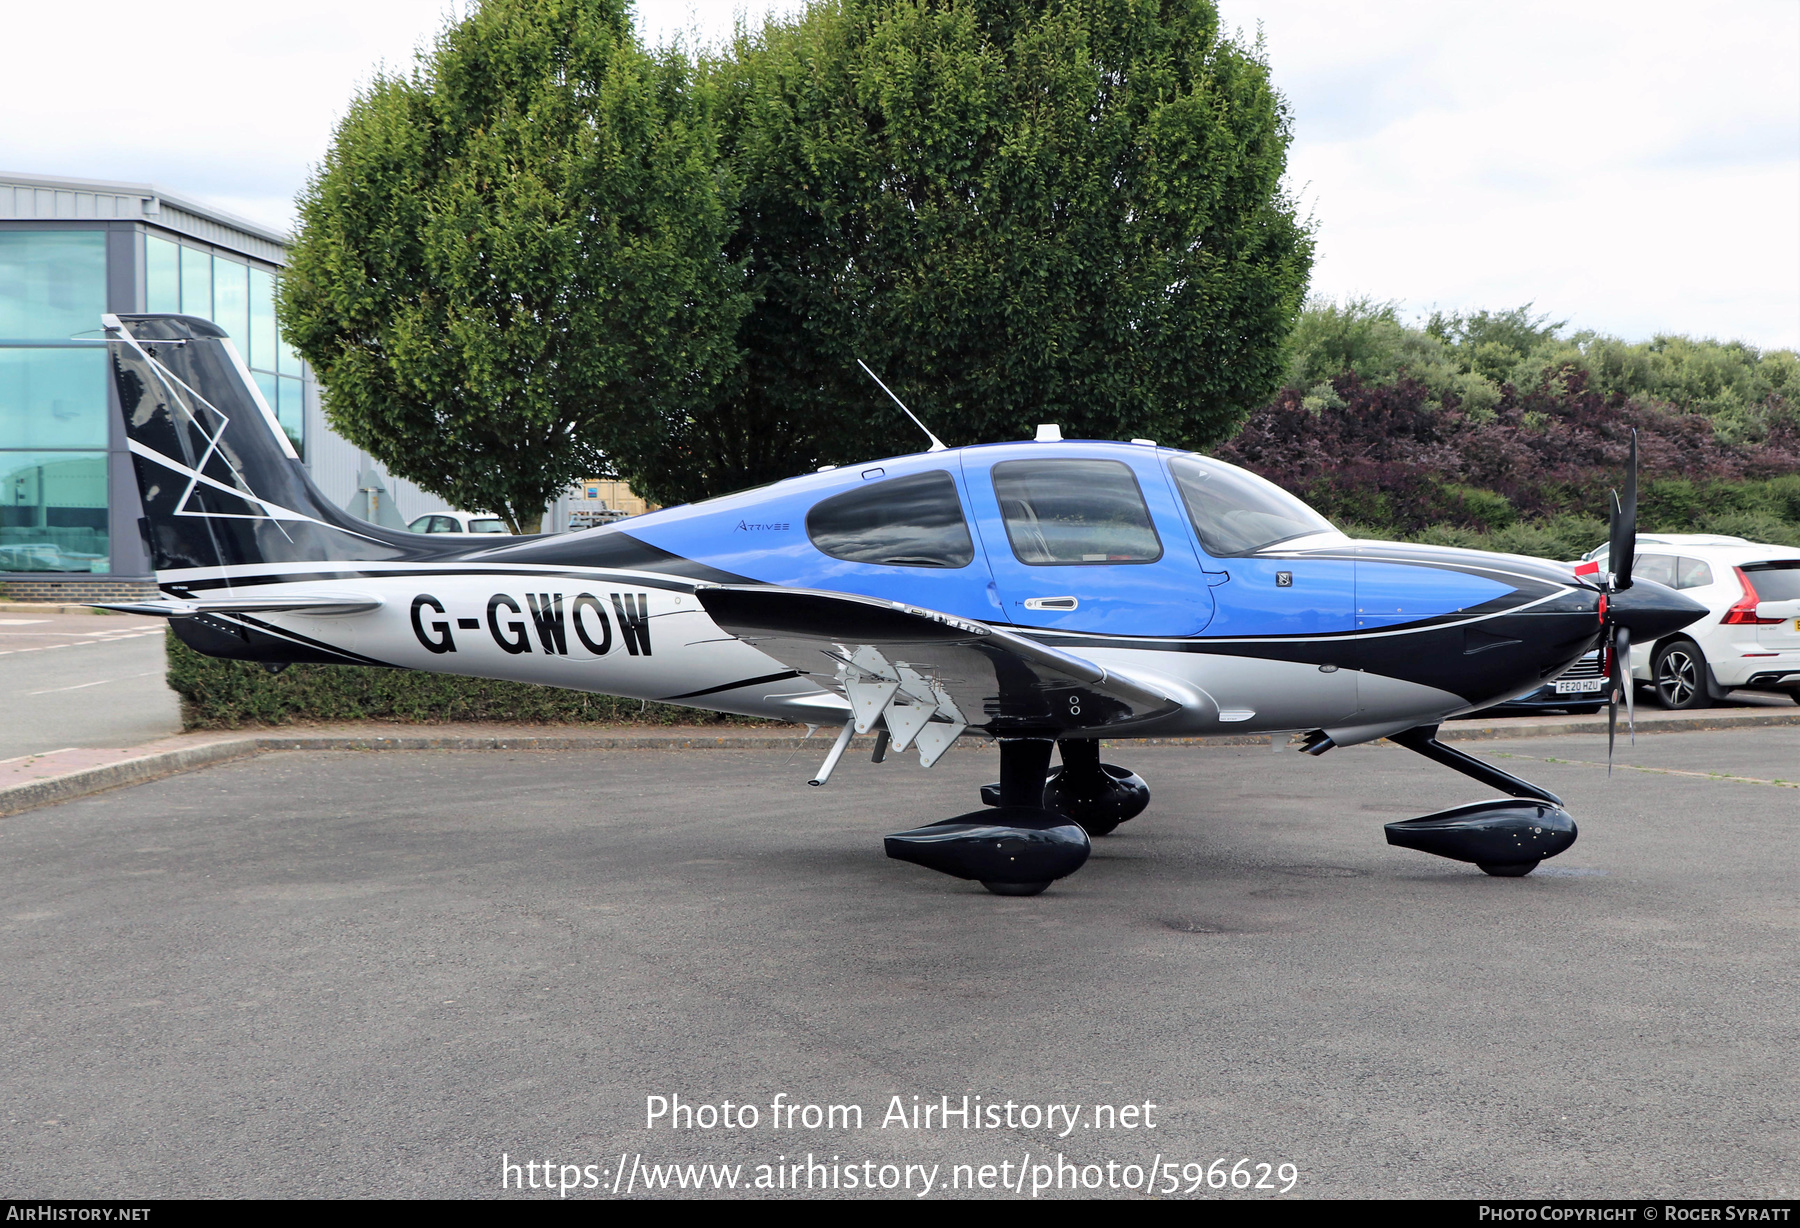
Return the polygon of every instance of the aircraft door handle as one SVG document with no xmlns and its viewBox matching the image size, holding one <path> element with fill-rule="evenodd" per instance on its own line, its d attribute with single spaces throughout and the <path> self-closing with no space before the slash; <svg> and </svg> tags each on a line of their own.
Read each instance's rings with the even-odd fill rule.
<svg viewBox="0 0 1800 1228">
<path fill-rule="evenodd" d="M 1023 603 L 1025 608 L 1029 610 L 1072 611 L 1078 608 L 1079 602 L 1077 597 L 1070 595 L 1062 596 L 1040 597 L 1027 598 Z"/>
</svg>

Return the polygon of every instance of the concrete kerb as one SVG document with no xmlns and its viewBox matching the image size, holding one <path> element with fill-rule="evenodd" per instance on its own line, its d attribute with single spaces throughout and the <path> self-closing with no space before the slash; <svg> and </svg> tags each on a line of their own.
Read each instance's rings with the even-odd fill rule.
<svg viewBox="0 0 1800 1228">
<path fill-rule="evenodd" d="M 812 746 L 823 755 L 831 739 L 780 733 L 713 734 L 697 731 L 662 733 L 570 733 L 510 735 L 347 733 L 321 731 L 316 733 L 215 735 L 205 743 L 161 750 L 0 788 L 0 817 L 259 754 L 288 751 L 533 751 L 757 749 L 802 750 Z M 1566 719 L 1520 718 L 1448 723 L 1439 735 L 1446 742 L 1468 742 L 1606 732 L 1604 717 Z M 1737 728 L 1800 725 L 1800 710 L 1753 710 L 1688 717 L 1663 712 L 1638 722 L 1638 733 L 1707 731 Z M 1142 739 L 1140 744 L 1166 746 L 1269 746 L 1268 734 L 1213 737 Z M 851 749 L 869 750 L 876 739 L 868 736 L 853 739 Z M 974 740 L 967 747 L 982 750 L 993 744 Z"/>
<path fill-rule="evenodd" d="M 66 801 L 115 788 L 147 782 L 199 768 L 253 756 L 258 751 L 253 738 L 235 738 L 144 754 L 105 764 L 0 788 L 0 818 L 38 807 Z"/>
</svg>

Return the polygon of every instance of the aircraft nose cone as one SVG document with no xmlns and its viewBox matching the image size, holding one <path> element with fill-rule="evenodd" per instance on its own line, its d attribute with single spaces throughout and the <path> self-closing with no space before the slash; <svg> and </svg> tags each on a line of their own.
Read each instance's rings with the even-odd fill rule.
<svg viewBox="0 0 1800 1228">
<path fill-rule="evenodd" d="M 1629 629 L 1633 642 L 1642 644 L 1685 627 L 1707 613 L 1707 607 L 1662 584 L 1640 579 L 1628 589 L 1608 596 L 1609 610 L 1614 621 Z"/>
</svg>

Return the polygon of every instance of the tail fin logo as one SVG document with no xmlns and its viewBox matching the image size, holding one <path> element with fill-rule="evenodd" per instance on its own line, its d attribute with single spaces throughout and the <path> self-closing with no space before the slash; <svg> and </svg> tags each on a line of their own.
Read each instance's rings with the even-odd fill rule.
<svg viewBox="0 0 1800 1228">
<path fill-rule="evenodd" d="M 128 442 L 131 453 L 187 480 L 169 515 L 210 520 L 251 520 L 272 522 L 286 536 L 280 521 L 309 523 L 363 537 L 344 527 L 269 500 L 256 493 L 223 442 L 233 419 L 151 353 L 114 313 L 101 317 L 119 367 L 131 369 L 120 378 L 135 383 L 169 413 L 173 425 L 186 429 L 187 439 L 176 438 L 192 457 L 191 462 L 152 447 L 133 435 Z M 267 423 L 273 424 L 274 417 L 228 338 L 220 341 L 252 404 L 259 407 Z M 203 498 L 207 494 L 229 496 L 237 510 L 204 507 Z M 286 457 L 297 460 L 291 444 L 277 425 L 268 426 Z M 195 341 L 159 339 L 147 343 L 153 346 L 189 345 Z M 222 469 L 230 482 L 208 473 L 209 468 Z"/>
</svg>

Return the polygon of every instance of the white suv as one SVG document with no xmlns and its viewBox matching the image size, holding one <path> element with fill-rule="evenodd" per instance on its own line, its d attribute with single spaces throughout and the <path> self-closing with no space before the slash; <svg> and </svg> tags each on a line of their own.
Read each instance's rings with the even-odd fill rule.
<svg viewBox="0 0 1800 1228">
<path fill-rule="evenodd" d="M 500 518 L 486 513 L 472 513 L 446 510 L 419 516 L 409 523 L 408 528 L 414 533 L 481 534 L 509 534 L 505 524 Z"/>
<path fill-rule="evenodd" d="M 1653 686 L 1663 707 L 1679 709 L 1706 706 L 1734 688 L 1784 692 L 1800 703 L 1800 548 L 1753 544 L 1741 538 L 1717 535 L 1640 533 L 1633 568 L 1633 579 L 1649 579 L 1678 589 L 1709 608 L 1708 615 L 1657 642 L 1632 645 L 1632 677 Z M 1583 557 L 1584 561 L 1598 561 L 1604 574 L 1609 548 L 1603 544 Z"/>
</svg>

